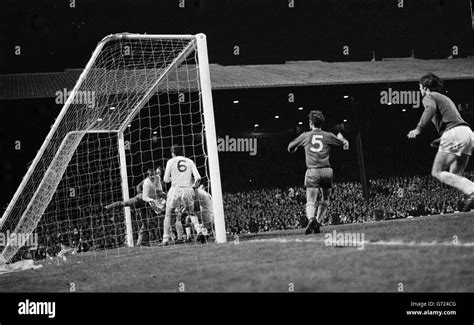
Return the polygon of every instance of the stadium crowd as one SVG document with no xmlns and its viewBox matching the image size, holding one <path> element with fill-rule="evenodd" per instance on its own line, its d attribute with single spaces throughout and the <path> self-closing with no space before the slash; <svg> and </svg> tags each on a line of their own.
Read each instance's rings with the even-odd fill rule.
<svg viewBox="0 0 474 325">
<path fill-rule="evenodd" d="M 325 224 L 333 224 L 363 222 L 435 214 L 450 213 L 462 209 L 463 197 L 457 191 L 441 184 L 429 175 L 424 176 L 402 177 L 369 180 L 369 195 L 368 200 L 364 199 L 361 184 L 354 182 L 342 182 L 334 184 L 331 196 L 331 202 L 326 217 Z M 305 190 L 301 187 L 291 187 L 286 189 L 266 189 L 224 194 L 224 202 L 227 232 L 233 234 L 300 228 L 306 226 L 305 207 Z"/>
<path fill-rule="evenodd" d="M 329 209 L 326 216 L 325 225 L 329 225 L 382 220 L 434 214 L 452 213 L 461 209 L 463 204 L 463 197 L 455 190 L 443 185 L 430 176 L 382 178 L 369 181 L 368 199 L 364 198 L 361 184 L 357 182 L 334 182 L 332 190 Z M 259 189 L 223 194 L 227 234 L 240 234 L 303 228 L 307 223 L 305 210 L 306 194 L 304 187 L 296 187 Z M 73 220 L 42 219 L 38 227 L 40 245 L 43 249 L 41 255 L 54 256 L 67 247 L 75 247 L 80 251 L 92 251 L 123 246 L 125 242 L 125 228 L 120 211 L 116 213 L 108 213 L 99 208 L 88 208 L 81 211 L 81 215 Z M 146 221 L 146 240 L 158 242 L 161 238 L 161 226 L 156 215 L 145 209 L 132 213 L 133 236 L 137 237 L 140 228 Z"/>
</svg>

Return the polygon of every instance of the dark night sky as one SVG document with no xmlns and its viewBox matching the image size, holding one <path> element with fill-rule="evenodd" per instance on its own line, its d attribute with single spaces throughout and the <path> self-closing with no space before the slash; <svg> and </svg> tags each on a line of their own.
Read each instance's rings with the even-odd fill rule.
<svg viewBox="0 0 474 325">
<path fill-rule="evenodd" d="M 372 59 L 374 51 L 377 59 L 384 57 L 409 57 L 413 50 L 417 58 L 447 58 L 454 43 L 459 49 L 459 58 L 473 54 L 473 36 L 470 13 L 470 0 L 432 0 L 404 1 L 405 7 L 399 10 L 396 0 L 295 0 L 293 9 L 288 7 L 289 0 L 185 0 L 185 8 L 179 8 L 180 0 L 93 1 L 89 0 L 76 0 L 76 8 L 69 8 L 69 1 L 23 1 L 3 0 L 0 6 L 0 73 L 50 72 L 84 67 L 97 43 L 107 34 L 125 32 L 157 34 L 207 33 L 210 62 L 225 65 L 282 63 L 292 60 L 354 61 Z M 217 91 L 213 93 L 218 135 L 251 132 L 255 123 L 260 124 L 259 131 L 267 132 L 295 130 L 297 123 L 305 120 L 309 109 L 318 108 L 328 112 L 328 128 L 348 118 L 350 124 L 358 114 L 366 117 L 364 138 L 369 176 L 397 171 L 408 162 L 421 161 L 416 168 L 425 170 L 434 154 L 426 145 L 434 134 L 428 134 L 417 143 L 406 144 L 404 136 L 422 113 L 418 108 L 402 113 L 402 107 L 382 107 L 377 104 L 380 91 L 390 85 L 313 87 Z M 61 107 L 54 104 L 54 98 L 0 101 L 0 106 L 5 122 L 0 128 L 2 161 L 0 167 L 2 188 L 0 208 L 6 205 L 37 151 Z M 453 99 L 458 103 L 469 103 L 474 107 L 472 80 L 448 83 Z M 356 111 L 347 106 L 342 96 L 346 94 L 357 97 L 360 104 Z M 296 101 L 288 104 L 287 97 L 290 90 L 296 94 Z M 22 140 L 22 151 L 14 150 L 14 140 Z M 355 153 L 351 156 L 340 156 L 341 163 L 353 160 Z M 345 56 L 341 53 L 344 45 L 350 46 L 350 54 Z M 223 171 L 235 169 L 234 165 L 222 164 Z M 417 89 L 416 83 L 400 85 L 409 89 Z M 15 55 L 15 46 L 21 46 L 21 55 Z M 234 55 L 234 46 L 239 46 L 240 55 Z M 473 115 L 466 115 L 466 119 L 474 123 Z M 232 103 L 235 98 L 240 101 L 237 106 Z M 229 161 L 233 159 L 223 155 L 222 159 Z M 278 120 L 274 119 L 275 114 L 282 117 Z M 300 156 L 292 159 L 301 162 Z"/>
<path fill-rule="evenodd" d="M 98 41 L 108 34 L 126 31 L 130 32 L 156 34 L 207 33 L 211 63 L 218 63 L 228 65 L 258 63 L 280 63 L 291 60 L 310 60 L 347 61 L 370 60 L 375 52 L 377 57 L 407 57 L 414 50 L 418 58 L 444 58 L 449 56 L 450 45 L 457 44 L 461 58 L 472 53 L 472 35 L 470 13 L 470 0 L 445 1 L 435 0 L 404 1 L 404 8 L 397 8 L 398 0 L 295 0 L 293 8 L 289 8 L 289 0 L 138 0 L 97 1 L 85 0 L 75 0 L 75 8 L 70 8 L 70 1 L 45 0 L 40 2 L 28 0 L 17 1 L 5 0 L 0 5 L 0 43 L 0 71 L 9 73 L 62 71 L 66 68 L 76 68 L 84 66 Z M 344 57 L 341 48 L 345 45 L 350 46 L 350 54 Z M 13 49 L 17 45 L 21 46 L 22 56 L 16 56 Z M 236 44 L 240 49 L 240 55 L 233 55 Z M 184 8 L 180 8 L 181 1 L 184 1 Z"/>
</svg>

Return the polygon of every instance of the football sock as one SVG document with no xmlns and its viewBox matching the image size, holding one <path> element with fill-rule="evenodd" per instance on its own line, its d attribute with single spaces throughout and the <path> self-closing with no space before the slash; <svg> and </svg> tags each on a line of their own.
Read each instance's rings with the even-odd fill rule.
<svg viewBox="0 0 474 325">
<path fill-rule="evenodd" d="M 306 214 L 309 221 L 312 218 L 314 218 L 315 212 L 315 207 L 314 203 L 306 203 Z"/>
<path fill-rule="evenodd" d="M 186 231 L 186 235 L 187 239 L 191 238 L 191 229 L 190 227 L 186 227 L 185 229 Z"/>
<path fill-rule="evenodd" d="M 183 228 L 182 224 L 180 220 L 177 220 L 176 223 L 176 228 L 178 240 L 184 239 L 183 238 Z"/>
<path fill-rule="evenodd" d="M 328 207 L 328 203 L 324 201 L 322 201 L 319 205 L 317 215 L 317 220 L 319 224 L 322 224 L 323 220 L 324 221 Z"/>
</svg>

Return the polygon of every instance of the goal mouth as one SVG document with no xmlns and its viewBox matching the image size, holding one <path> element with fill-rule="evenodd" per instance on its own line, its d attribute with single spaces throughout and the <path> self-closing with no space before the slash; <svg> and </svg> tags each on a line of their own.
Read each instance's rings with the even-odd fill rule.
<svg viewBox="0 0 474 325">
<path fill-rule="evenodd" d="M 158 216 L 147 208 L 136 204 L 138 194 L 135 187 L 145 178 L 147 169 L 164 168 L 170 156 L 170 147 L 178 144 L 184 147 L 185 155 L 194 161 L 206 185 L 213 195 L 215 211 L 219 232 L 225 234 L 211 90 L 205 35 L 155 35 L 120 33 L 107 36 L 101 40 L 70 94 L 59 115 L 0 221 L 0 232 L 5 232 L 35 235 L 38 239 L 37 246 L 48 254 L 55 254 L 59 248 L 81 245 L 101 249 L 134 245 L 144 223 L 160 230 L 161 225 Z M 5 261 L 12 261 L 18 253 L 31 247 L 25 240 L 14 245 L 6 245 L 1 254 Z M 112 202 L 122 202 L 121 208 L 109 210 L 104 208 Z"/>
</svg>

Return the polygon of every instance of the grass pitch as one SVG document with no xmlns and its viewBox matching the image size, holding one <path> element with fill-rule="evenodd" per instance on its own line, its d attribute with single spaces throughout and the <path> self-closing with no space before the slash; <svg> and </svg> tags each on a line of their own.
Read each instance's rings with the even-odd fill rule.
<svg viewBox="0 0 474 325">
<path fill-rule="evenodd" d="M 68 256 L 66 261 L 60 260 L 39 262 L 45 266 L 41 269 L 0 275 L 0 290 L 4 292 L 69 292 L 73 283 L 76 292 L 177 292 L 181 290 L 188 292 L 286 292 L 290 290 L 312 292 L 397 292 L 402 285 L 404 292 L 474 292 L 474 213 L 455 214 L 357 224 L 322 227 L 321 233 L 305 236 L 303 229 L 297 230 L 261 233 L 254 235 L 241 235 L 237 244 L 230 238 L 227 244 L 193 244 L 158 247 L 129 248 Z M 334 230 L 338 233 L 353 233 L 364 234 L 364 248 L 326 246 L 324 239 Z"/>
</svg>

